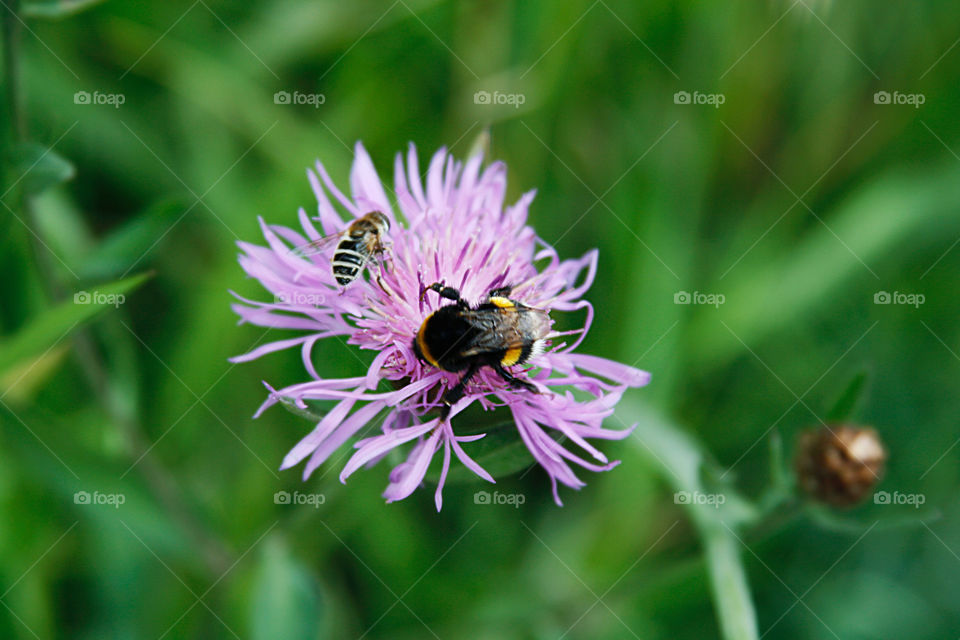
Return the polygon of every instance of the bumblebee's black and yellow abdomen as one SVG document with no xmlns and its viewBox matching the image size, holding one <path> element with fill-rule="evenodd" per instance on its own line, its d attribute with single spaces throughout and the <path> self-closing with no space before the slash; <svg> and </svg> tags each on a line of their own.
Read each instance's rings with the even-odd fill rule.
<svg viewBox="0 0 960 640">
<path fill-rule="evenodd" d="M 438 368 L 448 371 L 461 371 L 469 366 L 471 358 L 463 355 L 464 347 L 472 342 L 476 331 L 454 305 L 442 307 L 428 317 L 421 326 L 414 342 L 414 348 L 416 356 Z"/>
</svg>

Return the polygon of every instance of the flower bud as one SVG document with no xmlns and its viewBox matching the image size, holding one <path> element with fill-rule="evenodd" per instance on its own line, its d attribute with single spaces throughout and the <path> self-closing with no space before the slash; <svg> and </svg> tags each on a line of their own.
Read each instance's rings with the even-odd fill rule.
<svg viewBox="0 0 960 640">
<path fill-rule="evenodd" d="M 803 491 L 815 499 L 837 507 L 852 507 L 870 495 L 883 474 L 887 455 L 884 445 L 873 428 L 844 424 L 825 427 L 801 433 L 798 443 L 795 465 L 799 485 Z"/>
</svg>

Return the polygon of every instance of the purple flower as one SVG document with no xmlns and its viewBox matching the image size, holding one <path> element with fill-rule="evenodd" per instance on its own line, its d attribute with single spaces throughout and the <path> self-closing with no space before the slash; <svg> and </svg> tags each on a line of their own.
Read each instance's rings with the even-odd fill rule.
<svg viewBox="0 0 960 640">
<path fill-rule="evenodd" d="M 575 489 L 584 486 L 570 463 L 595 472 L 616 467 L 588 439 L 622 439 L 631 431 L 602 428 L 626 388 L 646 385 L 651 377 L 644 371 L 602 358 L 574 353 L 594 318 L 591 304 L 581 298 L 594 280 L 598 251 L 594 250 L 579 259 L 563 260 L 526 223 L 532 190 L 505 208 L 506 166 L 498 162 L 481 170 L 481 157 L 474 156 L 461 165 L 442 149 L 434 155 L 422 185 L 415 148 L 411 145 L 406 162 L 398 152 L 394 165 L 396 213 L 365 149 L 358 143 L 350 178 L 352 198 L 339 191 L 320 162 L 308 176 L 319 203 L 318 216 L 312 219 L 301 208 L 298 218 L 303 232 L 260 222 L 268 247 L 239 242 L 241 267 L 274 295 L 273 303 L 241 299 L 232 306 L 243 322 L 298 331 L 296 336 L 259 347 L 233 361 L 244 362 L 281 349 L 298 346 L 311 380 L 271 392 L 257 414 L 284 398 L 304 409 L 309 400 L 333 400 L 337 403 L 283 459 L 282 470 L 306 460 L 304 479 L 380 414 L 385 414 L 380 434 L 359 440 L 340 477 L 343 482 L 360 467 L 376 463 L 393 449 L 411 442 L 407 460 L 392 469 L 384 497 L 390 502 L 408 497 L 421 483 L 435 453 L 443 452 L 442 468 L 435 496 L 438 511 L 452 454 L 479 477 L 494 483 L 492 476 L 469 456 L 466 445 L 484 435 L 457 435 L 456 416 L 474 402 L 487 410 L 510 411 L 521 439 L 551 480 L 554 498 L 559 505 L 558 482 Z M 443 371 L 418 360 L 411 344 L 424 319 L 439 306 L 452 303 L 434 294 L 421 297 L 426 286 L 439 280 L 457 288 L 472 305 L 498 287 L 512 285 L 511 299 L 555 314 L 583 310 L 584 326 L 575 332 L 550 333 L 551 347 L 511 373 L 534 384 L 540 393 L 508 386 L 496 372 L 485 366 L 473 377 L 445 420 L 439 418 L 444 392 L 456 384 L 461 374 Z M 389 251 L 381 269 L 371 263 L 369 281 L 361 277 L 341 291 L 330 269 L 332 249 L 306 258 L 293 250 L 326 235 L 341 233 L 348 225 L 334 206 L 336 201 L 352 220 L 377 209 L 390 219 Z M 325 378 L 315 368 L 309 353 L 318 339 L 346 335 L 348 343 L 376 353 L 366 375 L 352 378 Z M 576 336 L 572 344 L 563 343 L 563 335 Z M 578 454 L 563 445 L 571 443 L 583 451 Z"/>
</svg>

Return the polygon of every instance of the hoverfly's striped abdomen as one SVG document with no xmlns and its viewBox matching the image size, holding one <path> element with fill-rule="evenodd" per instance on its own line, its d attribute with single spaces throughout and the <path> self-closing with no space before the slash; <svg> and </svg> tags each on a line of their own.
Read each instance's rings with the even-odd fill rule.
<svg viewBox="0 0 960 640">
<path fill-rule="evenodd" d="M 331 265 L 334 277 L 340 286 L 345 287 L 358 278 L 365 267 L 384 251 L 383 239 L 389 229 L 389 220 L 382 212 L 373 211 L 355 220 L 349 227 L 338 244 L 332 258 Z"/>
<path fill-rule="evenodd" d="M 347 229 L 338 233 L 315 239 L 309 243 L 293 250 L 294 256 L 307 257 L 327 250 L 337 242 L 331 261 L 331 270 L 335 280 L 341 287 L 345 287 L 358 278 L 365 267 L 382 256 L 386 249 L 384 239 L 390 227 L 390 222 L 386 215 L 379 211 L 372 211 L 353 221 Z"/>
<path fill-rule="evenodd" d="M 370 259 L 368 254 L 361 253 L 358 249 L 363 250 L 362 238 L 355 238 L 351 235 L 343 239 L 338 245 L 331 263 L 333 275 L 340 286 L 346 286 L 355 280 L 362 269 Z"/>
</svg>

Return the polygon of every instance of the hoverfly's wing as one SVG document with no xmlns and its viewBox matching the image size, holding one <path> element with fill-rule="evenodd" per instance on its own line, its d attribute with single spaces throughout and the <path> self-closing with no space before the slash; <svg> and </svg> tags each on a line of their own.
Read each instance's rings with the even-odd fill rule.
<svg viewBox="0 0 960 640">
<path fill-rule="evenodd" d="M 474 330 L 474 334 L 460 355 L 466 357 L 492 353 L 517 348 L 525 347 L 546 336 L 550 326 L 550 318 L 546 311 L 530 307 L 520 307 L 502 310 L 465 310 L 462 316 Z"/>
<path fill-rule="evenodd" d="M 291 249 L 291 253 L 298 257 L 306 257 L 321 253 L 336 244 L 343 236 L 344 232 L 341 232 L 319 238 L 308 243 Z"/>
</svg>

